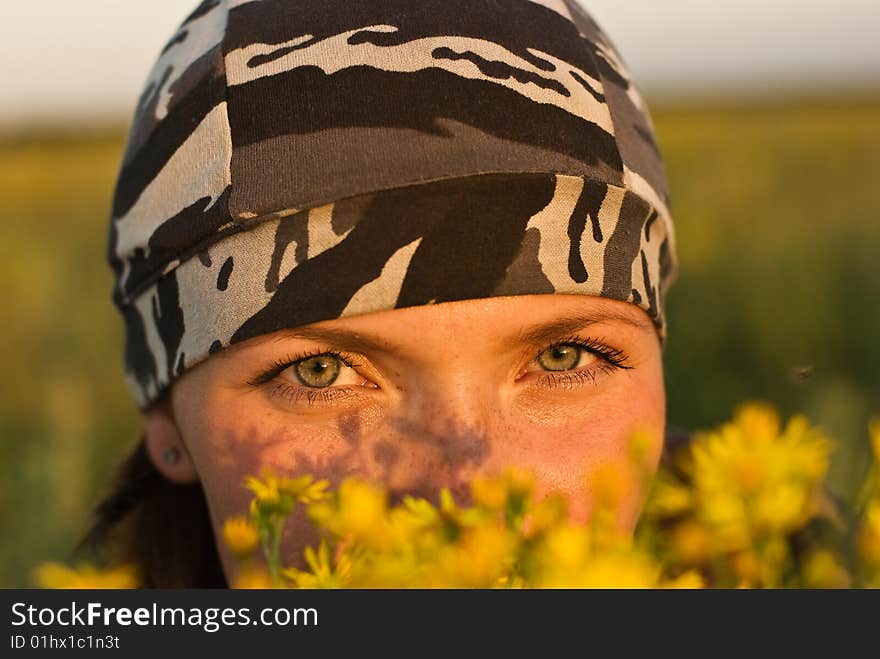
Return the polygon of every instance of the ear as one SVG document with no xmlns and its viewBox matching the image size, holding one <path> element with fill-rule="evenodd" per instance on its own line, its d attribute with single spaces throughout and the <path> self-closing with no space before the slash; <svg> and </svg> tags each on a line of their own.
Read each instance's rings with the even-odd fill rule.
<svg viewBox="0 0 880 659">
<path fill-rule="evenodd" d="M 166 479 L 174 483 L 183 484 L 198 482 L 199 478 L 191 457 L 183 441 L 167 397 L 165 397 L 144 412 L 144 424 L 147 452 L 153 465 Z"/>
</svg>

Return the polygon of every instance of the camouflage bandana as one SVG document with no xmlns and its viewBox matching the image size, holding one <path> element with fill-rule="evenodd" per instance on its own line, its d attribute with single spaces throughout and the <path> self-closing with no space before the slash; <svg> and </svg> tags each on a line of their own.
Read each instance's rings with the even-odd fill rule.
<svg viewBox="0 0 880 659">
<path fill-rule="evenodd" d="M 225 346 L 283 328 L 381 310 L 497 296 L 556 293 L 595 295 L 636 304 L 647 312 L 664 338 L 663 298 L 675 272 L 674 241 L 665 175 L 647 111 L 615 47 L 574 0 L 206 0 L 188 17 L 162 51 L 137 106 L 114 196 L 108 252 L 116 277 L 114 300 L 126 320 L 126 375 L 140 408 L 146 408 L 184 371 Z"/>
</svg>

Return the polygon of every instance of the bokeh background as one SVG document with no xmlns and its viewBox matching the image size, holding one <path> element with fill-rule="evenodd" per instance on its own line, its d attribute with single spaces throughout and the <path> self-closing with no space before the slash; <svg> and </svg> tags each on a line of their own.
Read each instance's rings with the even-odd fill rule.
<svg viewBox="0 0 880 659">
<path fill-rule="evenodd" d="M 768 399 L 785 414 L 803 411 L 841 442 L 832 468 L 832 488 L 844 495 L 866 462 L 866 419 L 880 411 L 880 51 L 876 38 L 880 7 L 876 0 L 721 0 L 699 3 L 688 0 L 580 0 L 615 41 L 649 101 L 670 179 L 682 271 L 669 299 L 670 337 L 665 357 L 670 424 L 694 430 L 728 419 L 735 405 L 747 399 Z M 103 256 L 112 188 L 130 115 L 154 57 L 195 3 L 191 0 L 88 0 L 29 3 L 4 1 L 0 32 L 0 276 L 3 285 L 0 397 L 0 586 L 28 585 L 31 567 L 40 559 L 66 559 L 113 467 L 138 437 L 138 417 L 121 378 L 121 324 L 109 300 L 111 277 Z"/>
</svg>

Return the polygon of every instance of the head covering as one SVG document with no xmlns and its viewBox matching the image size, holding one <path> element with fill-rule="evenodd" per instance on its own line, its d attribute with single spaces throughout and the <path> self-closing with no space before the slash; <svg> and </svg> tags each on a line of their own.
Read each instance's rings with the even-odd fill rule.
<svg viewBox="0 0 880 659">
<path fill-rule="evenodd" d="M 127 378 L 139 406 L 145 409 L 184 371 L 229 344 L 279 329 L 380 310 L 496 296 L 556 293 L 595 295 L 633 303 L 645 310 L 665 337 L 663 298 L 674 275 L 674 244 L 665 174 L 647 110 L 619 54 L 597 25 L 574 0 L 204 0 L 182 24 L 159 56 L 137 106 L 114 195 L 108 252 L 116 277 L 113 299 L 125 318 Z"/>
</svg>

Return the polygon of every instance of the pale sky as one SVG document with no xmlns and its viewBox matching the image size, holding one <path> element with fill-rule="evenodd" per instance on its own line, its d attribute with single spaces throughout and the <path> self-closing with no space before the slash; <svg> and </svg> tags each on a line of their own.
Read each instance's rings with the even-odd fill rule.
<svg viewBox="0 0 880 659">
<path fill-rule="evenodd" d="M 825 88 L 844 85 L 880 87 L 880 0 L 580 0 L 618 46 L 640 86 L 651 96 L 677 88 L 702 95 L 723 90 L 732 93 Z M 153 61 L 180 21 L 199 3 L 193 0 L 0 0 L 0 82 L 0 123 L 60 116 L 87 118 L 100 114 L 125 119 L 130 115 Z"/>
</svg>

